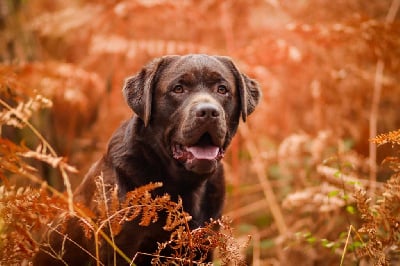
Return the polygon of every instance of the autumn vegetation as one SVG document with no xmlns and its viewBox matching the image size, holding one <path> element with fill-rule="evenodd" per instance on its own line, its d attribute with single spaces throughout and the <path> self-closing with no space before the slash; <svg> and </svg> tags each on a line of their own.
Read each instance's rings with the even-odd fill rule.
<svg viewBox="0 0 400 266">
<path fill-rule="evenodd" d="M 400 31 L 399 0 L 365 1 L 361 0 L 308 0 L 304 1 L 270 0 L 231 1 L 225 0 L 178 1 L 168 0 L 85 0 L 81 1 L 41 0 L 32 1 L 4 0 L 0 5 L 0 265 L 19 265 L 30 262 L 41 245 L 46 245 L 46 230 L 52 228 L 63 234 L 63 228 L 53 228 L 51 222 L 57 219 L 79 219 L 87 235 L 100 245 L 114 242 L 104 232 L 116 235 L 123 221 L 137 219 L 144 226 L 157 221 L 159 211 L 165 211 L 169 214 L 165 229 L 174 232 L 169 243 L 159 243 L 159 252 L 152 254 L 154 264 L 161 264 L 160 252 L 168 245 L 176 250 L 175 258 L 163 258 L 179 265 L 202 264 L 192 260 L 194 252 L 201 251 L 205 254 L 215 248 L 215 265 L 395 265 L 400 262 Z M 163 54 L 203 53 L 227 55 L 233 58 L 242 70 L 261 83 L 263 94 L 262 102 L 249 121 L 242 123 L 225 159 L 227 195 L 224 218 L 194 231 L 187 230 L 188 217 L 180 202 L 171 202 L 168 196 L 153 199 L 148 192 L 163 184 L 151 184 L 130 193 L 125 202 L 119 202 L 112 189 L 103 187 L 99 176 L 97 196 L 100 215 L 95 215 L 72 201 L 72 192 L 93 162 L 101 156 L 114 129 L 132 115 L 121 94 L 123 81 L 151 59 Z M 105 191 L 111 195 L 111 205 L 104 204 Z M 220 233 L 213 230 L 215 226 L 221 227 Z"/>
</svg>

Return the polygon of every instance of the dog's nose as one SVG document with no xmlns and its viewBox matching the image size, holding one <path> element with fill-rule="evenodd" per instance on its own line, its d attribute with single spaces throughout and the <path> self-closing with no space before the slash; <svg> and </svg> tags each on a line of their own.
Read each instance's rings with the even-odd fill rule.
<svg viewBox="0 0 400 266">
<path fill-rule="evenodd" d="M 217 107 L 213 104 L 209 103 L 200 103 L 195 106 L 195 114 L 197 118 L 207 119 L 208 118 L 217 118 L 220 116 L 220 112 Z"/>
</svg>

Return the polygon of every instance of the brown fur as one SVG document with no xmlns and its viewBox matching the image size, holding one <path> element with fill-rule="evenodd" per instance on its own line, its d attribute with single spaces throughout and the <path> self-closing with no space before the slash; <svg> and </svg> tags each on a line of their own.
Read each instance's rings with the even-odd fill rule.
<svg viewBox="0 0 400 266">
<path fill-rule="evenodd" d="M 248 115 L 252 113 L 260 97 L 260 93 L 257 83 L 238 71 L 230 59 L 225 57 L 202 55 L 188 55 L 186 56 L 167 56 L 153 60 L 136 75 L 128 79 L 123 90 L 127 102 L 136 114 L 116 130 L 109 143 L 106 153 L 91 169 L 75 193 L 75 201 L 83 203 L 90 209 L 95 209 L 93 198 L 95 190 L 95 178 L 102 173 L 106 185 L 118 186 L 119 196 L 122 200 L 126 193 L 150 182 L 163 182 L 163 187 L 155 190 L 154 195 L 169 194 L 174 201 L 182 197 L 184 209 L 193 217 L 189 224 L 191 229 L 201 226 L 211 218 L 220 219 L 223 206 L 225 190 L 223 170 L 220 160 L 236 132 L 240 117 L 245 121 Z M 124 223 L 122 231 L 115 237 L 115 244 L 132 259 L 138 251 L 152 253 L 157 247 L 157 243 L 169 240 L 169 233 L 162 228 L 165 221 L 161 220 L 147 227 L 139 226 L 136 221 Z M 63 259 L 70 265 L 87 265 L 91 260 L 87 254 L 66 240 Z M 93 252 L 93 240 L 84 239 L 81 227 L 72 220 L 67 225 L 67 235 L 89 251 Z M 61 262 L 53 259 L 43 250 L 35 257 L 35 265 L 56 265 Z M 102 262 L 107 265 L 112 264 L 110 248 L 103 247 L 100 254 Z M 61 248 L 62 240 L 57 234 L 53 234 L 50 243 L 56 251 Z M 138 256 L 134 262 L 138 265 L 150 265 L 150 257 Z M 203 148 L 203 152 L 189 151 L 192 146 Z M 126 263 L 119 257 L 116 265 L 121 265 Z M 210 156 L 206 160 L 201 156 Z M 208 155 L 203 155 L 205 149 Z M 218 154 L 213 153 L 218 149 Z"/>
</svg>

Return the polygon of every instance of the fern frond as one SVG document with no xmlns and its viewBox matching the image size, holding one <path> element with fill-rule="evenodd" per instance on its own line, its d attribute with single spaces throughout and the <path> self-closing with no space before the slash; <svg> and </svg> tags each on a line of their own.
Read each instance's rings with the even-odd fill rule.
<svg viewBox="0 0 400 266">
<path fill-rule="evenodd" d="M 23 121 L 28 121 L 32 117 L 33 113 L 39 110 L 39 109 L 48 108 L 52 107 L 52 102 L 48 99 L 41 95 L 37 94 L 34 98 L 29 98 L 28 102 L 20 102 L 16 107 L 12 108 L 5 102 L 0 99 L 0 104 L 5 109 L 0 112 L 0 125 L 7 125 L 12 126 L 18 128 L 22 128 L 26 126 L 26 123 Z"/>
<path fill-rule="evenodd" d="M 372 139 L 371 141 L 379 145 L 383 145 L 384 144 L 389 143 L 393 145 L 400 145 L 400 129 L 398 130 L 392 131 L 387 133 L 381 134 Z"/>
<path fill-rule="evenodd" d="M 100 14 L 102 9 L 99 5 L 86 5 L 81 7 L 70 7 L 56 12 L 43 14 L 31 22 L 30 28 L 36 31 L 41 35 L 46 36 L 59 37 L 77 29 L 82 29 L 82 27 L 91 23 Z"/>
<path fill-rule="evenodd" d="M 64 169 L 72 173 L 76 173 L 79 171 L 73 166 L 69 165 L 64 157 L 58 157 L 47 153 L 45 146 L 41 145 L 39 145 L 36 149 L 35 151 L 31 150 L 26 151 L 22 152 L 18 152 L 17 155 L 18 155 L 25 158 L 32 158 L 46 163 L 50 165 L 51 167 Z"/>
<path fill-rule="evenodd" d="M 382 164 L 386 164 L 391 169 L 395 172 L 400 172 L 400 158 L 398 157 L 387 157 L 383 160 Z"/>
<path fill-rule="evenodd" d="M 98 35 L 93 37 L 90 47 L 90 52 L 95 55 L 98 54 L 122 54 L 129 58 L 134 58 L 141 54 L 145 53 L 154 56 L 158 56 L 168 54 L 176 54 L 199 53 L 209 53 L 210 49 L 197 43 L 180 41 L 166 40 L 133 40 L 125 38 L 121 36 L 113 35 Z"/>
<path fill-rule="evenodd" d="M 19 263 L 25 259 L 30 260 L 37 250 L 39 246 L 35 239 L 36 234 L 38 234 L 44 225 L 49 223 L 55 219 L 61 209 L 67 209 L 67 203 L 61 198 L 53 196 L 49 196 L 45 189 L 19 188 L 2 186 L 0 189 L 0 237 L 2 240 L 0 244 L 0 264 L 5 264 L 9 265 L 13 263 Z"/>
<path fill-rule="evenodd" d="M 222 261 L 222 265 L 237 265 L 242 266 L 246 265 L 241 252 L 247 246 L 250 239 L 244 243 L 240 243 L 235 239 L 234 239 L 232 230 L 230 226 L 230 222 L 224 216 L 222 219 L 216 220 L 212 220 L 204 225 L 204 226 L 190 231 L 187 226 L 181 225 L 176 227 L 172 233 L 169 241 L 163 243 L 159 243 L 157 252 L 153 254 L 152 265 L 185 265 L 189 264 L 196 265 L 204 265 L 208 255 L 216 248 L 218 249 Z M 162 256 L 162 251 L 168 248 L 173 249 L 175 253 L 173 257 L 168 257 Z"/>
<path fill-rule="evenodd" d="M 362 256 L 367 255 L 375 260 L 374 265 L 389 265 L 389 256 L 387 248 L 391 250 L 399 251 L 397 244 L 400 240 L 400 228 L 399 223 L 400 217 L 399 213 L 400 209 L 400 176 L 397 172 L 386 182 L 382 195 L 371 208 L 370 205 L 370 200 L 366 195 L 366 191 L 359 190 L 355 194 L 357 205 L 362 221 L 362 227 L 357 231 L 367 239 L 366 244 L 357 249 L 357 255 Z"/>
</svg>

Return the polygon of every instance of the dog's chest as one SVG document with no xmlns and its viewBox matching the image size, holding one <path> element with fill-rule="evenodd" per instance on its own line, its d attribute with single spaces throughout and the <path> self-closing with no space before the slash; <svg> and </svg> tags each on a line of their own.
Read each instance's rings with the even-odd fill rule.
<svg viewBox="0 0 400 266">
<path fill-rule="evenodd" d="M 204 212 L 202 209 L 202 207 L 206 189 L 206 183 L 204 183 L 195 191 L 191 193 L 189 193 L 187 197 L 183 199 L 184 210 L 189 213 L 192 217 L 194 223 L 200 223 L 196 226 L 199 226 L 203 224 L 204 216 Z"/>
</svg>

